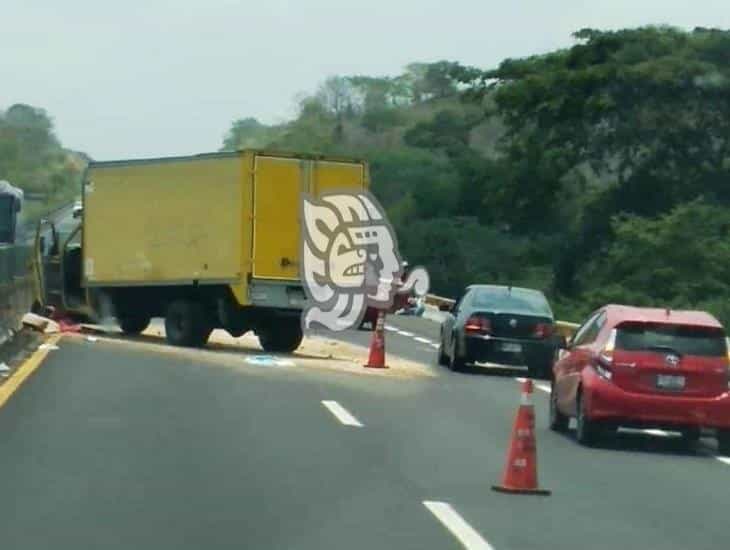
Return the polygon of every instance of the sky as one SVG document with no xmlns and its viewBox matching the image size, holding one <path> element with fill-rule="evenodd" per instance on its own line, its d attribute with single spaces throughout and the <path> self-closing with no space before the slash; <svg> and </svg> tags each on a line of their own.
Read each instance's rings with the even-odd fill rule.
<svg viewBox="0 0 730 550">
<path fill-rule="evenodd" d="M 56 133 L 66 147 L 86 152 L 98 160 L 193 154 L 218 150 L 232 120 L 253 116 L 266 123 L 283 122 L 296 114 L 296 95 L 314 91 L 322 80 L 335 74 L 398 75 L 408 63 L 446 59 L 484 68 L 495 67 L 501 60 L 541 53 L 573 44 L 571 33 L 582 28 L 614 29 L 665 23 L 690 30 L 696 26 L 730 28 L 730 13 L 726 0 L 420 0 L 303 0 L 297 1 L 275 0 L 115 0 L 0 0 L 0 110 L 21 102 L 45 109 L 55 122 Z"/>
</svg>

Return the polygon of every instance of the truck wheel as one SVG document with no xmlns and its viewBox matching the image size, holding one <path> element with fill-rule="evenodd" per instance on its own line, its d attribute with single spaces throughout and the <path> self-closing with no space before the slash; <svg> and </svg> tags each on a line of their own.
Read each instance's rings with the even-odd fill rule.
<svg viewBox="0 0 730 550">
<path fill-rule="evenodd" d="M 292 352 L 298 348 L 303 338 L 301 327 L 298 318 L 296 322 L 285 323 L 280 326 L 274 327 L 270 326 L 257 332 L 260 344 L 265 351 L 272 352 Z"/>
<path fill-rule="evenodd" d="M 176 300 L 168 307 L 165 320 L 166 339 L 170 344 L 189 347 L 201 347 L 205 345 L 212 331 L 212 327 L 201 304 L 188 300 Z"/>
<path fill-rule="evenodd" d="M 131 313 L 127 313 L 123 314 L 120 314 L 117 320 L 122 330 L 125 334 L 136 335 L 144 331 L 149 325 L 151 320 L 150 316 L 143 313 L 139 313 L 135 314 Z"/>
</svg>

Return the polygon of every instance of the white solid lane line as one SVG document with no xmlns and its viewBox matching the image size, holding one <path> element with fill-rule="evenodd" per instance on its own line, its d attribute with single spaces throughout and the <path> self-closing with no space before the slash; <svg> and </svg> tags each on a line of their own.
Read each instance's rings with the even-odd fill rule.
<svg viewBox="0 0 730 550">
<path fill-rule="evenodd" d="M 730 457 L 715 455 L 714 454 L 714 458 L 723 463 L 730 466 Z"/>
<path fill-rule="evenodd" d="M 432 501 L 424 501 L 423 505 L 457 538 L 466 550 L 493 550 L 493 547 L 484 540 L 479 533 L 474 530 L 448 503 Z"/>
<path fill-rule="evenodd" d="M 414 337 L 414 340 L 420 342 L 420 343 L 431 344 L 431 340 L 421 337 Z"/>
<path fill-rule="evenodd" d="M 398 330 L 398 334 L 408 337 L 413 337 L 414 335 L 413 333 L 405 331 Z"/>
<path fill-rule="evenodd" d="M 344 425 L 358 427 L 364 427 L 361 423 L 343 407 L 335 401 L 328 400 L 324 400 L 320 402 Z"/>
</svg>

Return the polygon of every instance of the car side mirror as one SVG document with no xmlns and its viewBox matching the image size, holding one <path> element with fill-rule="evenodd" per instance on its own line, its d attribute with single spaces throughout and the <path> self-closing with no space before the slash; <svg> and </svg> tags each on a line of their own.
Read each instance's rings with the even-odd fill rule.
<svg viewBox="0 0 730 550">
<path fill-rule="evenodd" d="M 444 312 L 451 312 L 452 310 L 452 306 L 448 304 L 440 304 L 438 307 L 439 311 Z"/>
</svg>

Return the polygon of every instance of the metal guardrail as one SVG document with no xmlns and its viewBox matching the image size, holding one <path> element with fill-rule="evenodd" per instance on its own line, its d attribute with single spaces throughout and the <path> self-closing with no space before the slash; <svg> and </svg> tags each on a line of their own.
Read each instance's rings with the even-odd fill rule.
<svg viewBox="0 0 730 550">
<path fill-rule="evenodd" d="M 555 323 L 556 331 L 562 336 L 569 338 L 576 332 L 580 325 L 576 323 L 558 320 Z M 425 300 L 426 304 L 432 305 L 438 307 L 442 305 L 448 305 L 450 306 L 454 304 L 456 300 L 432 294 L 428 294 Z"/>
</svg>

